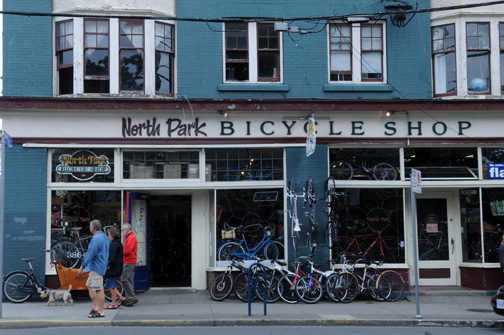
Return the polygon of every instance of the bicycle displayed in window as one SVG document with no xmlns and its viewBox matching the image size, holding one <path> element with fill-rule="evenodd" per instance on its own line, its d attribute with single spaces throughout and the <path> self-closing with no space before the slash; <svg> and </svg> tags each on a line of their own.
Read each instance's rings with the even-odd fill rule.
<svg viewBox="0 0 504 335">
<path fill-rule="evenodd" d="M 355 177 L 365 177 L 372 180 L 394 180 L 398 179 L 398 171 L 390 163 L 382 162 L 371 164 L 367 161 L 355 162 L 352 160 L 337 160 L 330 163 L 330 176 L 337 180 L 351 180 Z"/>
</svg>

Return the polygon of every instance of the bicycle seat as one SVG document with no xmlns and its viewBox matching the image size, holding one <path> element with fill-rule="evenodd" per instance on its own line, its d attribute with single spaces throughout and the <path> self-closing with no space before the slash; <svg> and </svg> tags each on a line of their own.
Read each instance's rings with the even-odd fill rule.
<svg viewBox="0 0 504 335">
<path fill-rule="evenodd" d="M 29 262 L 35 259 L 33 258 L 21 258 L 22 261 Z"/>
<path fill-rule="evenodd" d="M 84 228 L 82 227 L 71 227 L 71 230 L 78 231 L 82 230 Z"/>
</svg>

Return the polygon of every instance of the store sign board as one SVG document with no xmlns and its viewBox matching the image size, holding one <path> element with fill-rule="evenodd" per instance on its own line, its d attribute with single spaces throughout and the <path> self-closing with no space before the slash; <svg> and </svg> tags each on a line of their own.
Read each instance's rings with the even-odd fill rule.
<svg viewBox="0 0 504 335">
<path fill-rule="evenodd" d="M 488 175 L 488 179 L 504 179 L 504 163 L 488 163 L 487 166 Z"/>
<path fill-rule="evenodd" d="M 414 169 L 412 169 L 411 172 L 411 189 L 413 193 L 421 194 L 422 193 L 421 180 L 421 174 L 420 170 Z"/>
<path fill-rule="evenodd" d="M 309 119 L 309 121 L 307 129 L 306 150 L 306 155 L 307 157 L 314 153 L 315 151 L 316 143 L 316 139 L 315 120 L 313 116 Z"/>
<path fill-rule="evenodd" d="M 83 181 L 92 179 L 96 175 L 108 175 L 111 171 L 108 158 L 104 155 L 98 156 L 93 152 L 85 150 L 80 150 L 70 155 L 68 154 L 64 154 L 59 157 L 60 164 L 56 166 L 56 172 L 63 175 L 65 174 L 72 175 L 75 179 Z"/>
</svg>

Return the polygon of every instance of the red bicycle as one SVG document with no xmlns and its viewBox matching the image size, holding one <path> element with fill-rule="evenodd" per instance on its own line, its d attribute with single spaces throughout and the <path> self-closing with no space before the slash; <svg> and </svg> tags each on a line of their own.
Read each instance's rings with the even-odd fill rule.
<svg viewBox="0 0 504 335">
<path fill-rule="evenodd" d="M 352 236 L 339 236 L 337 242 L 334 243 L 334 252 L 338 255 L 342 252 L 350 254 L 358 254 L 362 252 L 368 255 L 370 259 L 375 259 L 379 258 L 384 260 L 387 263 L 392 263 L 396 262 L 396 257 L 394 248 L 389 246 L 379 231 L 374 231 L 376 232 Z M 390 245 L 396 242 L 389 241 Z"/>
</svg>

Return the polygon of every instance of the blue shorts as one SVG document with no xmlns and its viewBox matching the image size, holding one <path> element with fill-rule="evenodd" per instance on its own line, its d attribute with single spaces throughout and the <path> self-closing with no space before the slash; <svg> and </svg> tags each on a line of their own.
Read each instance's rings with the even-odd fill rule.
<svg viewBox="0 0 504 335">
<path fill-rule="evenodd" d="M 118 277 L 107 277 L 104 286 L 105 287 L 112 289 L 117 288 L 117 285 Z"/>
</svg>

